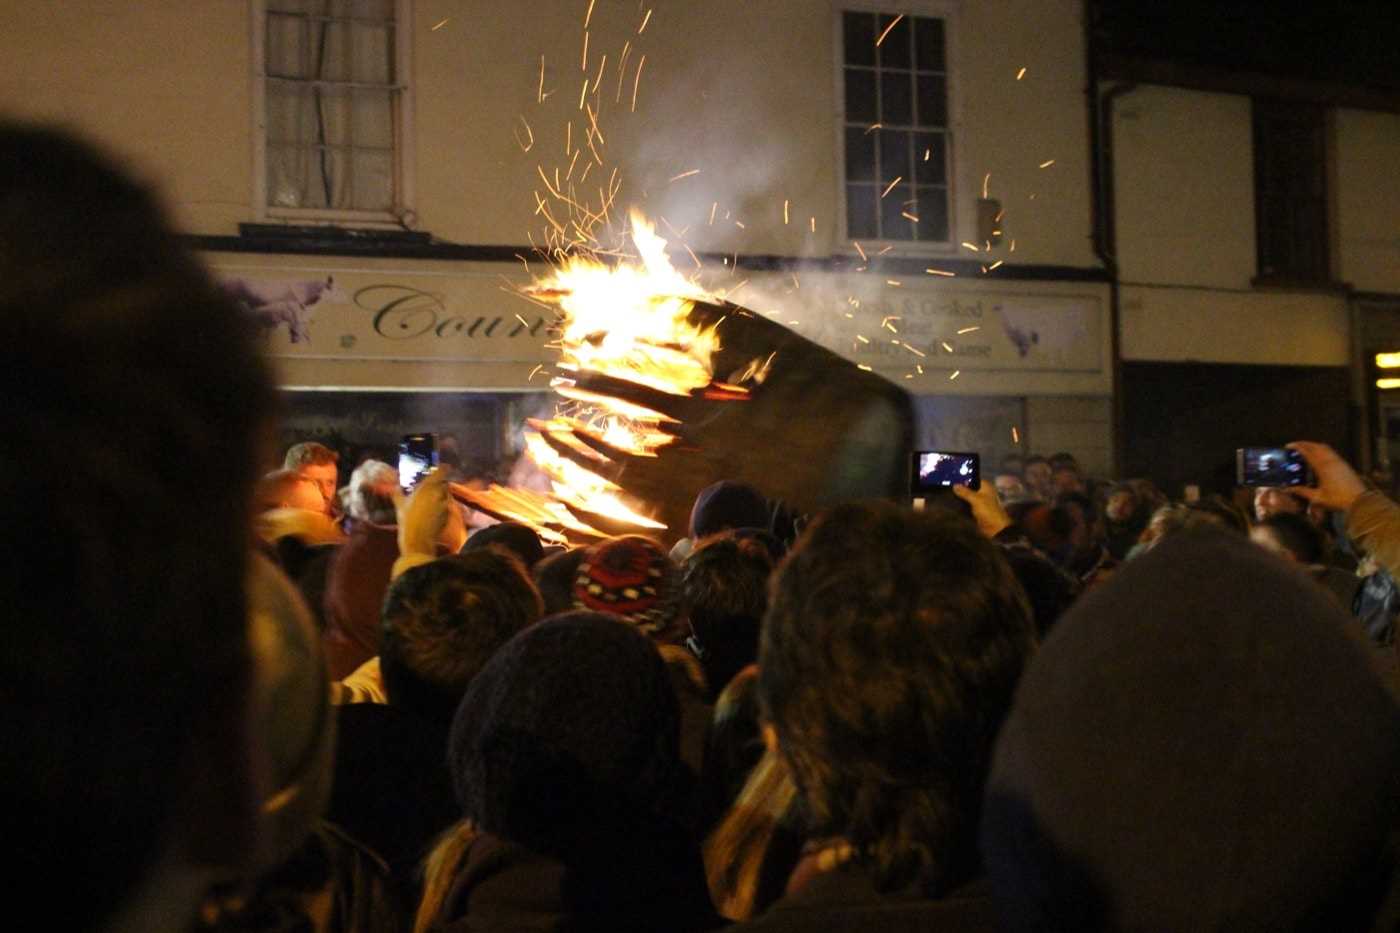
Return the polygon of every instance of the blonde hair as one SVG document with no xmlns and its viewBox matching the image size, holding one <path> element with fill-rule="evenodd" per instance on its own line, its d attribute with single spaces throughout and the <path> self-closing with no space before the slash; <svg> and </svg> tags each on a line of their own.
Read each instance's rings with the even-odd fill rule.
<svg viewBox="0 0 1400 933">
<path fill-rule="evenodd" d="M 787 765 L 775 749 L 769 748 L 755 766 L 731 809 L 705 842 L 702 851 L 708 889 L 719 913 L 728 920 L 743 921 L 757 914 L 780 892 L 762 891 L 767 859 L 778 831 L 790 817 L 796 798 L 796 789 Z"/>
<path fill-rule="evenodd" d="M 424 873 L 423 894 L 414 920 L 413 933 L 426 933 L 438 918 L 471 843 L 477 838 L 477 831 L 469 821 L 462 820 L 441 835 L 424 861 L 423 868 Z"/>
</svg>

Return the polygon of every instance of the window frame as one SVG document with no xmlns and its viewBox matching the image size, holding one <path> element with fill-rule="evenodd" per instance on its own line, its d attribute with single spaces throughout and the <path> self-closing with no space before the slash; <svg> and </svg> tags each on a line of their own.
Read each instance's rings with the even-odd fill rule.
<svg viewBox="0 0 1400 933">
<path fill-rule="evenodd" d="M 249 0 L 251 28 L 253 205 L 255 220 L 259 222 L 287 222 L 310 225 L 384 227 L 396 229 L 411 228 L 415 225 L 413 170 L 414 163 L 414 83 L 411 79 L 413 60 L 412 0 L 393 0 L 395 12 L 394 47 L 398 96 L 394 125 L 394 205 L 388 212 L 345 209 L 278 207 L 267 203 L 267 92 L 266 63 L 267 0 Z"/>
<path fill-rule="evenodd" d="M 836 202 L 842 241 L 836 252 L 859 258 L 850 235 L 847 198 L 844 27 L 844 12 L 891 13 L 942 19 L 944 26 L 944 70 L 947 116 L 947 146 L 945 151 L 947 184 L 949 237 L 948 241 L 914 240 L 861 239 L 862 248 L 889 249 L 887 255 L 945 257 L 958 255 L 960 240 L 959 231 L 969 229 L 975 219 L 969 212 L 975 209 L 975 200 L 959 196 L 959 192 L 970 190 L 966 167 L 957 154 L 965 131 L 962 115 L 960 36 L 958 10 L 953 0 L 831 0 L 832 53 L 834 97 L 833 102 Z"/>
<path fill-rule="evenodd" d="M 1253 284 L 1313 287 L 1327 287 L 1336 283 L 1333 267 L 1335 248 L 1333 241 L 1335 218 L 1332 200 L 1335 183 L 1332 173 L 1333 114 L 1330 108 L 1322 104 L 1280 98 L 1255 96 L 1250 99 L 1256 266 Z M 1266 190 L 1263 175 L 1272 150 L 1283 148 L 1276 143 L 1268 147 L 1261 145 L 1268 133 L 1264 127 L 1289 122 L 1304 126 L 1312 138 L 1310 148 L 1315 150 L 1318 194 L 1307 199 L 1316 201 L 1316 223 L 1301 225 L 1313 231 L 1316 241 L 1312 245 L 1318 257 L 1319 268 L 1300 272 L 1296 264 L 1286 269 L 1265 271 L 1265 245 L 1271 237 L 1266 234 L 1266 200 L 1277 193 Z M 1294 192 L 1284 192 L 1291 204 L 1298 200 Z M 1290 111 L 1303 115 L 1296 118 Z"/>
</svg>

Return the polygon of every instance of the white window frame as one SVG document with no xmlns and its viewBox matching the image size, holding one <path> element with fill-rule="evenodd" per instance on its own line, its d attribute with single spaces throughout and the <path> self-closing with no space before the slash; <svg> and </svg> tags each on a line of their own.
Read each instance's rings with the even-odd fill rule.
<svg viewBox="0 0 1400 933">
<path fill-rule="evenodd" d="M 888 13 L 940 18 L 944 23 L 945 84 L 947 97 L 948 131 L 947 162 L 949 241 L 913 240 L 859 240 L 867 254 L 890 247 L 886 255 L 947 257 L 958 254 L 960 242 L 969 238 L 959 233 L 975 226 L 975 199 L 962 193 L 971 191 L 968 171 L 959 155 L 965 130 L 962 112 L 960 54 L 961 35 L 956 4 L 950 0 L 832 0 L 831 9 L 834 98 L 833 124 L 836 159 L 836 200 L 843 243 L 837 253 L 859 257 L 849 234 L 848 219 L 845 141 L 846 122 L 844 76 L 844 11 Z"/>
<path fill-rule="evenodd" d="M 412 75 L 412 0 L 395 0 L 395 47 L 398 96 L 394 129 L 394 182 L 395 204 L 390 211 L 369 211 L 315 208 L 287 208 L 267 204 L 267 100 L 266 54 L 267 0 L 249 0 L 251 11 L 252 123 L 254 217 L 261 222 L 287 222 L 314 225 L 351 225 L 371 227 L 412 228 L 415 223 L 413 173 L 414 159 L 414 95 Z"/>
</svg>

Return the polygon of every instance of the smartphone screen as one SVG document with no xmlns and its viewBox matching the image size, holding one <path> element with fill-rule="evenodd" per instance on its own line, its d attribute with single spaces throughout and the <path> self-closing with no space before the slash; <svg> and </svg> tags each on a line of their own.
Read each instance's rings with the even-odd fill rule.
<svg viewBox="0 0 1400 933">
<path fill-rule="evenodd" d="M 965 486 L 975 490 L 980 488 L 980 457 L 978 453 L 934 451 L 916 451 L 913 460 L 913 492 L 915 496 L 922 492 L 957 486 Z"/>
<path fill-rule="evenodd" d="M 1275 487 L 1304 485 L 1309 481 L 1306 463 L 1299 452 L 1287 448 L 1269 447 L 1245 447 L 1237 450 L 1237 479 L 1239 485 Z"/>
<path fill-rule="evenodd" d="M 418 481 L 438 463 L 438 454 L 435 433 L 404 435 L 399 446 L 398 474 L 400 486 L 406 493 L 411 491 Z"/>
</svg>

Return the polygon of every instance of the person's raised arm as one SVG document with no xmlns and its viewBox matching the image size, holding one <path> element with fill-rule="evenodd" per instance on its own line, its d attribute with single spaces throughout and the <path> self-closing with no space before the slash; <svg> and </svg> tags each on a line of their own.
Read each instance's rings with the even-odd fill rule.
<svg viewBox="0 0 1400 933">
<path fill-rule="evenodd" d="M 1336 451 L 1326 444 L 1300 441 L 1287 445 L 1301 454 L 1316 476 L 1317 487 L 1289 487 L 1289 492 L 1325 509 L 1344 512 L 1348 536 L 1370 554 L 1393 575 L 1400 575 L 1400 506 L 1378 491 L 1368 489 L 1362 479 Z"/>
</svg>

